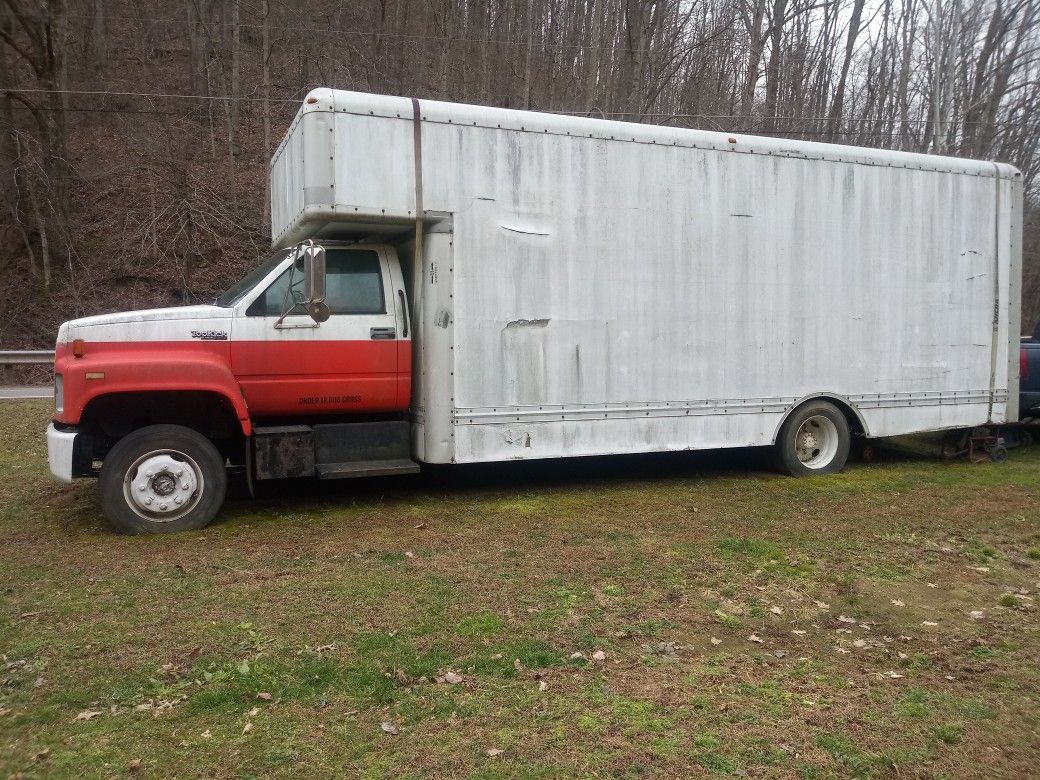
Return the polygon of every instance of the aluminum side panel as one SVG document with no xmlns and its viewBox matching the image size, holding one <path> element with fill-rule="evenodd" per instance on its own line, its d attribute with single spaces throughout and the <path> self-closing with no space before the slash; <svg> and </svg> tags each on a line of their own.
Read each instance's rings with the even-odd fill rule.
<svg viewBox="0 0 1040 780">
<path fill-rule="evenodd" d="M 424 300 L 423 339 L 449 339 L 450 348 L 423 357 L 425 459 L 439 463 L 449 456 L 451 435 L 431 434 L 430 398 L 449 405 L 455 460 L 472 461 L 770 443 L 779 419 L 798 399 L 822 393 L 853 399 L 871 434 L 914 432 L 1004 418 L 1013 381 L 1011 330 L 1016 330 L 1014 249 L 1020 227 L 1003 215 L 1015 198 L 997 196 L 1017 174 L 986 163 L 735 136 L 735 145 L 716 134 L 479 111 L 434 104 L 422 126 L 424 207 L 453 214 L 450 315 L 447 321 Z M 407 101 L 334 93 L 336 103 L 333 211 L 344 219 L 414 220 L 411 120 Z M 523 418 L 533 446 L 516 448 L 512 412 L 562 407 L 560 420 Z M 597 421 L 589 409 L 613 408 Z M 745 405 L 736 423 L 728 415 Z M 576 132 L 595 127 L 595 138 Z"/>
</svg>

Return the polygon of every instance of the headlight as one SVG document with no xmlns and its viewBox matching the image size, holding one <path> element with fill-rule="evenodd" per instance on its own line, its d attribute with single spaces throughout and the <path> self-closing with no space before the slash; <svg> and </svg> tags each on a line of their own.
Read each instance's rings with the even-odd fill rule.
<svg viewBox="0 0 1040 780">
<path fill-rule="evenodd" d="M 54 381 L 54 391 L 55 411 L 59 414 L 63 412 L 64 399 L 63 394 L 63 376 L 60 374 L 55 374 Z"/>
</svg>

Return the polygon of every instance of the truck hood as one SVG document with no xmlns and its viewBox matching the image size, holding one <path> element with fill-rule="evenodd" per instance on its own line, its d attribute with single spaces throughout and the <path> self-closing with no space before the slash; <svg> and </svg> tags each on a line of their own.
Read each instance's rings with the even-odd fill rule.
<svg viewBox="0 0 1040 780">
<path fill-rule="evenodd" d="M 60 326 L 56 343 L 63 344 L 75 339 L 112 341 L 119 340 L 140 340 L 149 339 L 169 341 L 184 340 L 201 337 L 191 333 L 212 332 L 216 334 L 223 332 L 223 339 L 228 338 L 233 309 L 209 305 L 197 305 L 122 312 L 86 317 L 68 321 Z"/>
</svg>

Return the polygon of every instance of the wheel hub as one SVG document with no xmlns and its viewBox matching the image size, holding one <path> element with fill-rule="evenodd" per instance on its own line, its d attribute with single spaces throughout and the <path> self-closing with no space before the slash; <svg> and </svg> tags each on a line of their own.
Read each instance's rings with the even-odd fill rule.
<svg viewBox="0 0 1040 780">
<path fill-rule="evenodd" d="M 814 415 L 803 422 L 796 433 L 795 442 L 795 449 L 798 459 L 804 466 L 815 469 L 822 468 L 828 465 L 836 456 L 838 448 L 838 433 L 835 424 L 824 415 Z"/>
<path fill-rule="evenodd" d="M 151 485 L 154 492 L 160 496 L 169 496 L 176 488 L 176 479 L 171 475 L 165 471 L 153 478 Z"/>
<path fill-rule="evenodd" d="M 817 440 L 815 435 L 811 432 L 803 432 L 800 437 L 799 449 L 811 453 L 813 449 L 817 449 Z"/>
<path fill-rule="evenodd" d="M 124 483 L 124 491 L 132 508 L 139 513 L 151 519 L 173 519 L 187 513 L 198 503 L 201 493 L 198 467 L 186 455 L 170 452 L 154 452 L 143 456 L 128 470 Z"/>
</svg>

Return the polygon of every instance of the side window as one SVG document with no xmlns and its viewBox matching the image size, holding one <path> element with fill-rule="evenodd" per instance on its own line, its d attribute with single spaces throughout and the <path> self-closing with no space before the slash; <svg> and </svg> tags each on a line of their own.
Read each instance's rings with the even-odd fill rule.
<svg viewBox="0 0 1040 780">
<path fill-rule="evenodd" d="M 332 314 L 383 314 L 386 310 L 382 274 L 378 254 L 370 250 L 326 249 L 326 301 Z M 279 317 L 290 307 L 293 301 L 302 298 L 304 287 L 304 276 L 301 268 L 287 268 L 247 309 L 247 316 Z M 306 315 L 301 306 L 293 315 Z M 290 291 L 290 276 L 292 283 Z"/>
<path fill-rule="evenodd" d="M 326 301 L 332 314 L 381 314 L 386 312 L 381 268 L 377 252 L 368 250 L 326 249 Z"/>
<path fill-rule="evenodd" d="M 289 267 L 270 284 L 263 294 L 251 303 L 247 311 L 247 316 L 263 316 L 278 317 L 290 307 L 294 299 L 289 290 L 290 276 L 292 276 L 292 290 L 298 297 L 302 296 L 304 279 L 302 271 Z M 298 313 L 305 314 L 302 309 Z"/>
</svg>

